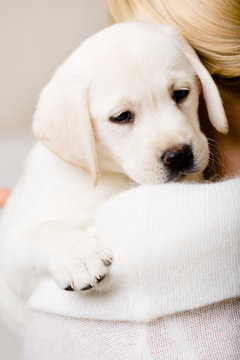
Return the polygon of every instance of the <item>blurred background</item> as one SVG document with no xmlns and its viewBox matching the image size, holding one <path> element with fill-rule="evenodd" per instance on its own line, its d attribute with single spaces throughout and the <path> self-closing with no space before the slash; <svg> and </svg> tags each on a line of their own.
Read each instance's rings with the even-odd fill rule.
<svg viewBox="0 0 240 360">
<path fill-rule="evenodd" d="M 0 64 L 1 71 L 0 94 L 0 187 L 12 187 L 16 182 L 21 172 L 26 154 L 31 148 L 35 141 L 31 131 L 31 121 L 40 91 L 50 78 L 53 72 L 72 51 L 86 38 L 95 32 L 108 25 L 108 21 L 105 0 L 0 0 L 0 41 L 1 45 Z M 0 359 L 7 360 L 19 360 L 19 346 L 16 340 L 0 322 Z"/>
<path fill-rule="evenodd" d="M 0 187 L 11 187 L 16 181 L 20 173 L 25 155 L 34 142 L 31 132 L 31 123 L 32 117 L 40 91 L 50 78 L 53 72 L 64 59 L 88 36 L 106 26 L 108 22 L 105 1 L 97 0 L 0 0 L 0 32 L 1 54 L 0 59 L 1 69 L 0 96 L 1 100 L 0 113 Z"/>
</svg>

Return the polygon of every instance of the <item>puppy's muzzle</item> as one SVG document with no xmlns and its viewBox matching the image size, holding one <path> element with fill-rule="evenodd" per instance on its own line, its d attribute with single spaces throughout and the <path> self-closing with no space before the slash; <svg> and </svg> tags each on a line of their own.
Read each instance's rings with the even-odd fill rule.
<svg viewBox="0 0 240 360">
<path fill-rule="evenodd" d="M 165 167 L 168 171 L 170 179 L 172 178 L 176 178 L 184 174 L 194 172 L 194 158 L 191 146 L 184 144 L 167 150 L 162 154 L 161 159 L 161 160 Z"/>
</svg>

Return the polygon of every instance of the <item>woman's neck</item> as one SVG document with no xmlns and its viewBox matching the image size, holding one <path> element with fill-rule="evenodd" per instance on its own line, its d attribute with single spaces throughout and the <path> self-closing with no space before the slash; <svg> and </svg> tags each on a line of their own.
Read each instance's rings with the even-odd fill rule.
<svg viewBox="0 0 240 360">
<path fill-rule="evenodd" d="M 228 120 L 229 124 L 229 130 L 228 135 L 216 134 L 216 141 L 218 142 L 221 153 L 224 168 L 227 174 L 232 176 L 240 174 L 240 103 L 239 94 L 233 91 L 227 87 L 219 86 L 219 88 L 223 101 L 224 106 Z"/>
<path fill-rule="evenodd" d="M 224 83 L 216 81 L 223 101 L 223 102 L 229 124 L 229 131 L 227 135 L 225 135 L 218 133 L 212 129 L 210 129 L 206 122 L 206 109 L 200 109 L 200 118 L 203 119 L 203 131 L 207 128 L 206 135 L 208 136 L 211 153 L 210 165 L 206 171 L 206 178 L 218 179 L 222 177 L 240 175 L 240 111 L 239 88 L 235 91 L 234 87 L 228 86 Z"/>
</svg>

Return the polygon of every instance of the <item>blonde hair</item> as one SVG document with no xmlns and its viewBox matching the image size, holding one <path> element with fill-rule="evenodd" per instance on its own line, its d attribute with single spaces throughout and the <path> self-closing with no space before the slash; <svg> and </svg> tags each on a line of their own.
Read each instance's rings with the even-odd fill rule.
<svg viewBox="0 0 240 360">
<path fill-rule="evenodd" d="M 239 0 L 214 0 L 216 1 L 203 0 L 107 0 L 109 12 L 111 17 L 115 22 L 130 21 L 145 21 L 157 23 L 168 23 L 176 26 L 197 52 L 202 61 L 212 75 L 213 74 L 230 78 L 240 76 L 240 4 Z"/>
</svg>

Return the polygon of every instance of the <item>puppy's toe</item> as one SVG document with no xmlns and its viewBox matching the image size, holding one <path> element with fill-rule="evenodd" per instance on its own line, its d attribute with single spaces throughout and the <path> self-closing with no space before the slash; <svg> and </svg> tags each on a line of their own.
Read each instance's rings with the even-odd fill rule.
<svg viewBox="0 0 240 360">
<path fill-rule="evenodd" d="M 69 291 L 74 291 L 74 287 L 72 285 L 68 285 L 67 288 L 66 286 L 64 290 Z"/>
<path fill-rule="evenodd" d="M 62 257 L 55 260 L 52 264 L 51 273 L 59 286 L 66 291 L 79 291 L 83 293 L 87 293 L 94 290 L 103 289 L 105 282 L 104 280 L 109 272 L 109 268 L 112 263 L 112 253 L 108 246 L 96 239 L 88 239 L 87 243 L 81 243 L 79 247 L 69 249 Z"/>
<path fill-rule="evenodd" d="M 103 264 L 107 267 L 111 265 L 112 263 L 112 258 L 104 258 L 106 259 L 102 259 Z"/>
<path fill-rule="evenodd" d="M 112 262 L 110 263 L 110 261 L 103 259 L 106 261 L 103 261 L 101 257 L 96 253 L 90 257 L 87 257 L 84 262 L 84 264 L 87 270 L 89 275 L 89 279 L 90 279 L 86 285 L 82 288 L 79 290 L 83 290 L 83 291 L 95 289 L 96 291 L 98 288 L 100 283 L 102 283 L 108 274 L 109 270 L 109 267 Z M 102 284 L 101 284 L 101 288 L 102 288 Z"/>
<path fill-rule="evenodd" d="M 94 286 L 93 284 L 89 284 L 84 287 L 79 290 L 83 291 L 91 290 Z"/>
<path fill-rule="evenodd" d="M 98 276 L 96 277 L 97 283 L 100 283 L 105 277 L 105 275 L 101 275 L 103 276 Z"/>
<path fill-rule="evenodd" d="M 66 291 L 79 291 L 83 293 L 96 290 L 100 287 L 102 288 L 105 282 L 103 281 L 109 271 L 109 267 L 112 263 L 112 253 L 108 246 L 107 246 L 96 238 L 89 238 L 78 243 L 74 242 L 74 246 L 70 247 L 70 246 L 59 254 L 60 256 L 54 258 L 50 265 L 49 270 L 55 280 L 60 287 Z"/>
</svg>

